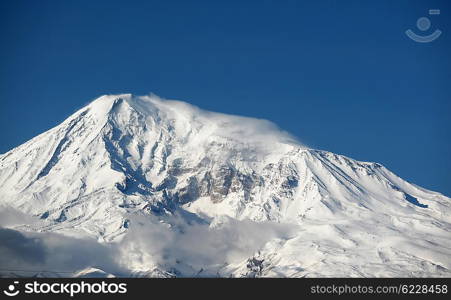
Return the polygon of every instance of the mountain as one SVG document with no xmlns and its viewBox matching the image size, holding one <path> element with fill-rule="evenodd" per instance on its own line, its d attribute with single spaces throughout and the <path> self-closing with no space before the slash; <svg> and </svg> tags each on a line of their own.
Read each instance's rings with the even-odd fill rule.
<svg viewBox="0 0 451 300">
<path fill-rule="evenodd" d="M 209 112 L 179 101 L 163 100 L 155 96 L 139 97 L 125 94 L 102 96 L 75 113 L 59 125 L 0 156 L 0 204 L 4 212 L 0 213 L 4 245 L 0 247 L 0 273 L 6 276 L 21 276 L 20 271 L 10 271 L 18 265 L 27 272 L 65 274 L 73 276 L 145 276 L 156 277 L 195 276 L 248 277 L 316 277 L 451 276 L 451 198 L 404 181 L 379 163 L 360 162 L 344 156 L 306 147 L 268 121 Z M 32 261 L 28 253 L 42 253 Z"/>
</svg>

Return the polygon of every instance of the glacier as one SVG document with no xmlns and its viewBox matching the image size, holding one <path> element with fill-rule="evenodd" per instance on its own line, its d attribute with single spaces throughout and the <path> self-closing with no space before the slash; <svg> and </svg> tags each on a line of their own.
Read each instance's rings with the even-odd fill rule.
<svg viewBox="0 0 451 300">
<path fill-rule="evenodd" d="M 451 277 L 451 198 L 404 181 L 379 163 L 357 161 L 342 155 L 307 147 L 269 121 L 205 111 L 185 102 L 162 99 L 154 95 L 144 96 L 124 94 L 102 96 L 76 112 L 60 124 L 0 156 L 0 276 L 83 277 L 426 277 Z"/>
</svg>

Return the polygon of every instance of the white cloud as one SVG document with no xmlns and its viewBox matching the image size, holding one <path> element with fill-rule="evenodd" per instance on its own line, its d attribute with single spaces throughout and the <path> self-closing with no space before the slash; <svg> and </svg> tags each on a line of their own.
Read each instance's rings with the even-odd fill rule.
<svg viewBox="0 0 451 300">
<path fill-rule="evenodd" d="M 167 218 L 165 222 L 161 222 L 154 216 L 135 216 L 130 216 L 130 229 L 121 241 L 110 243 L 102 243 L 90 238 L 74 238 L 55 233 L 45 233 L 27 232 L 4 228 L 0 228 L 0 270 L 27 270 L 39 272 L 46 271 L 69 271 L 74 272 L 91 267 L 95 267 L 112 274 L 119 275 L 127 275 L 132 270 L 151 270 L 156 267 L 165 270 L 177 270 L 182 276 L 190 276 L 203 269 L 212 275 L 222 266 L 226 263 L 240 262 L 250 257 L 269 241 L 275 238 L 287 238 L 295 228 L 291 225 L 287 225 L 267 222 L 255 222 L 248 220 L 240 221 L 224 217 L 220 222 L 215 221 L 211 225 L 197 222 L 183 214 Z"/>
</svg>

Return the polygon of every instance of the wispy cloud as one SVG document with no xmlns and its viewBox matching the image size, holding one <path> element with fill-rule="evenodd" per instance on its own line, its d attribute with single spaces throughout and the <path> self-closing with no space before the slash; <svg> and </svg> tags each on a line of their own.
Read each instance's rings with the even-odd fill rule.
<svg viewBox="0 0 451 300">
<path fill-rule="evenodd" d="M 248 220 L 239 221 L 234 219 L 224 217 L 209 224 L 194 222 L 180 215 L 168 218 L 164 223 L 152 216 L 130 216 L 130 229 L 121 241 L 110 243 L 101 243 L 94 239 L 88 238 L 74 238 L 55 233 L 46 233 L 26 232 L 0 227 L 0 270 L 9 270 L 54 271 L 74 272 L 90 267 L 96 267 L 108 273 L 119 275 L 126 275 L 133 270 L 151 270 L 156 267 L 165 270 L 177 270 L 182 276 L 190 276 L 203 269 L 213 273 L 226 263 L 240 262 L 250 257 L 269 241 L 275 238 L 288 238 L 294 228 L 292 225 L 279 224 L 267 222 L 259 223 Z"/>
</svg>

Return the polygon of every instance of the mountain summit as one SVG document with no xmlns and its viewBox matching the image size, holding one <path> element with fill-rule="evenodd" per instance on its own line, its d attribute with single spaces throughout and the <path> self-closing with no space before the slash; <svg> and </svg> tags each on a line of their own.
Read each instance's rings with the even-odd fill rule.
<svg viewBox="0 0 451 300">
<path fill-rule="evenodd" d="M 155 96 L 138 97 L 125 94 L 103 96 L 76 112 L 61 124 L 0 156 L 0 205 L 21 215 L 8 224 L 0 223 L 27 239 L 39 239 L 49 257 L 50 245 L 72 239 L 96 244 L 91 249 L 111 258 L 71 265 L 74 274 L 89 276 L 90 269 L 103 276 L 224 276 L 243 277 L 270 276 L 274 277 L 329 276 L 347 277 L 414 276 L 451 276 L 451 199 L 438 193 L 426 190 L 403 180 L 378 163 L 361 162 L 339 155 L 306 147 L 268 121 L 209 112 L 179 101 L 163 100 Z M 48 269 L 45 258 L 29 264 Z M 0 259 L 2 269 L 9 267 L 9 261 Z M 13 246 L 8 244 L 8 251 L 13 252 Z M 22 258 L 14 257 L 15 264 Z"/>
</svg>

